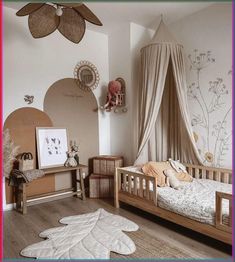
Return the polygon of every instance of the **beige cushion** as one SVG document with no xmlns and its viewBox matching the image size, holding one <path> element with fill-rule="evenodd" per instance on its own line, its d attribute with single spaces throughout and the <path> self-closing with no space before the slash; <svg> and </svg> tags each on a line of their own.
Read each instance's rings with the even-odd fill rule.
<svg viewBox="0 0 235 262">
<path fill-rule="evenodd" d="M 161 187 L 167 186 L 166 181 L 166 177 L 163 171 L 167 169 L 171 169 L 171 167 L 169 163 L 167 162 L 149 162 L 144 165 L 143 164 L 142 170 L 145 175 L 152 176 L 157 178 L 157 185 Z"/>
<path fill-rule="evenodd" d="M 157 185 L 161 187 L 169 186 L 167 184 L 167 182 L 166 177 L 164 173 L 164 170 L 171 169 L 174 173 L 176 177 L 179 181 L 183 181 L 190 182 L 193 180 L 192 176 L 191 176 L 187 173 L 182 172 L 178 173 L 173 169 L 168 161 L 158 162 L 154 162 L 152 161 L 147 163 L 142 166 L 142 170 L 145 175 L 152 176 L 157 178 Z"/>
</svg>

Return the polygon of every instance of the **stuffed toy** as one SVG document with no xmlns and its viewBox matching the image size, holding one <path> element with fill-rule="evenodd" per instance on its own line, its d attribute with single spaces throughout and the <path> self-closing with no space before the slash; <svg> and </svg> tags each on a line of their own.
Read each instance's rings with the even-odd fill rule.
<svg viewBox="0 0 235 262">
<path fill-rule="evenodd" d="M 119 96 L 121 93 L 121 83 L 118 81 L 110 81 L 108 85 L 108 91 L 106 103 L 102 108 L 109 112 L 111 111 L 113 107 L 116 107 L 119 103 Z"/>
<path fill-rule="evenodd" d="M 179 160 L 172 160 L 170 157 L 168 160 L 170 163 L 173 169 L 177 170 L 175 171 L 179 173 L 180 172 L 187 173 L 186 167 L 182 164 L 181 164 Z"/>
<path fill-rule="evenodd" d="M 78 151 L 79 151 L 78 146 L 74 140 L 74 143 L 71 147 L 72 153 L 73 151 L 75 155 L 74 156 L 75 161 L 76 160 L 78 166 L 79 162 L 79 160 Z"/>
<path fill-rule="evenodd" d="M 165 177 L 166 176 L 168 179 L 169 183 L 171 187 L 178 190 L 179 189 L 182 187 L 179 180 L 175 177 L 174 171 L 170 169 L 168 169 L 164 170 Z"/>
<path fill-rule="evenodd" d="M 75 158 L 76 154 L 77 154 L 76 152 L 71 150 L 72 151 L 68 151 L 67 154 L 68 157 L 64 165 L 64 166 L 69 167 L 76 167 L 78 164 Z"/>
<path fill-rule="evenodd" d="M 74 167 L 79 165 L 79 158 L 78 154 L 79 148 L 76 142 L 71 140 L 70 143 L 70 151 L 67 152 L 67 157 L 68 157 L 64 165 L 64 166 L 69 167 Z"/>
</svg>

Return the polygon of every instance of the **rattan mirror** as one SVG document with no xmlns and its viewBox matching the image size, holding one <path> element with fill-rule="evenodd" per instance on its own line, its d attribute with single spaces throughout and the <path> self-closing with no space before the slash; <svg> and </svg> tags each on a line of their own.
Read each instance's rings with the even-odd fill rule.
<svg viewBox="0 0 235 262">
<path fill-rule="evenodd" d="M 99 80 L 99 74 L 97 69 L 93 64 L 88 61 L 80 61 L 76 66 L 74 72 L 74 76 L 76 83 L 79 87 L 80 88 L 85 91 L 89 91 L 93 90 L 98 86 Z"/>
</svg>

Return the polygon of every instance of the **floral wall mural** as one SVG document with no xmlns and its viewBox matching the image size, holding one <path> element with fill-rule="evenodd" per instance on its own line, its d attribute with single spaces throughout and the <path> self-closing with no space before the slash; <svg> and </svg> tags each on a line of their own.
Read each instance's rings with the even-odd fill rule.
<svg viewBox="0 0 235 262">
<path fill-rule="evenodd" d="M 218 76 L 206 82 L 205 79 L 214 75 L 213 72 L 208 71 L 216 61 L 215 57 L 212 55 L 211 51 L 201 52 L 196 49 L 188 56 L 189 61 L 190 83 L 188 87 L 188 95 L 191 112 L 191 122 L 194 132 L 194 137 L 205 165 L 221 167 L 225 166 L 231 156 L 232 148 L 232 132 L 231 121 L 232 117 L 231 94 L 231 86 L 232 70 L 221 68 L 221 73 L 225 77 Z"/>
</svg>

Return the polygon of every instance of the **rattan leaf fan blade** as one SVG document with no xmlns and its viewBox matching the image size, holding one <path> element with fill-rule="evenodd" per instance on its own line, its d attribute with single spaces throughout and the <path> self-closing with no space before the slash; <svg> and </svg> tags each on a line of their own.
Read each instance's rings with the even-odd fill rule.
<svg viewBox="0 0 235 262">
<path fill-rule="evenodd" d="M 18 16 L 24 16 L 28 15 L 41 8 L 45 3 L 30 3 L 26 5 L 19 10 L 16 14 Z"/>
<path fill-rule="evenodd" d="M 60 23 L 58 27 L 59 32 L 65 37 L 69 40 L 75 43 L 79 43 L 83 37 L 85 33 L 85 22 L 82 16 L 81 16 L 73 9 L 69 8 L 64 10 L 63 16 L 60 17 Z"/>
<path fill-rule="evenodd" d="M 82 3 L 58 3 L 62 6 L 69 7 L 73 8 L 83 5 Z"/>
<path fill-rule="evenodd" d="M 102 26 L 102 23 L 101 22 L 94 14 L 86 5 L 82 4 L 83 5 L 80 5 L 73 8 L 82 15 L 84 19 L 96 25 L 101 26 Z"/>
<path fill-rule="evenodd" d="M 92 23 L 96 25 L 102 26 L 102 23 L 88 7 L 82 3 L 29 3 L 19 10 L 16 14 L 18 16 L 24 16 L 29 15 L 28 19 L 29 29 L 31 33 L 34 38 L 41 38 L 47 36 L 52 33 L 57 29 L 66 38 L 74 43 L 79 43 L 82 39 L 85 33 L 86 25 L 85 20 Z"/>
<path fill-rule="evenodd" d="M 53 6 L 44 4 L 43 6 L 32 13 L 29 14 L 28 23 L 30 32 L 34 38 L 41 38 L 47 36 L 55 31 L 58 27 L 60 23 L 60 17 L 54 15 L 55 13 L 55 9 Z"/>
</svg>

